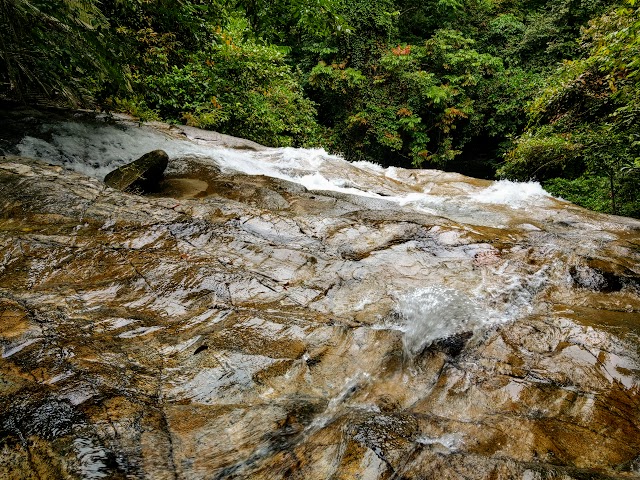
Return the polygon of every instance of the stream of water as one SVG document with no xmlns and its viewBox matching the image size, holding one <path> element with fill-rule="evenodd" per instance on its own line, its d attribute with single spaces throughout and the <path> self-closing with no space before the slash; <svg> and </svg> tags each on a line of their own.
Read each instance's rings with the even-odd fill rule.
<svg viewBox="0 0 640 480">
<path fill-rule="evenodd" d="M 194 141 L 174 137 L 157 130 L 125 124 L 119 125 L 67 121 L 41 124 L 38 131 L 24 137 L 15 149 L 19 155 L 35 158 L 45 158 L 50 162 L 101 179 L 110 171 L 152 150 L 163 148 L 171 158 L 196 157 L 202 162 L 208 162 L 227 172 L 266 176 L 291 181 L 315 191 L 331 191 L 381 199 L 419 208 L 437 209 L 452 199 L 431 192 L 433 184 L 424 184 L 406 175 L 407 171 L 393 167 L 384 168 L 369 162 L 348 163 L 339 156 L 326 153 L 323 149 L 269 148 L 260 151 L 220 148 L 202 140 Z M 504 205 L 515 208 L 549 205 L 552 197 L 536 182 L 518 183 L 504 180 L 479 189 L 470 189 L 459 182 L 463 195 L 458 200 L 463 203 Z"/>
<path fill-rule="evenodd" d="M 396 207 L 429 213 L 480 226 L 500 226 L 509 221 L 509 215 L 534 209 L 548 217 L 555 213 L 544 209 L 563 203 L 549 196 L 537 182 L 518 183 L 509 181 L 485 182 L 443 172 L 422 170 L 412 171 L 392 167 L 384 168 L 369 162 L 350 163 L 321 149 L 269 148 L 257 150 L 222 148 L 205 139 L 171 134 L 149 126 L 141 126 L 128 122 L 119 123 L 60 121 L 42 123 L 15 145 L 14 152 L 25 157 L 46 158 L 48 162 L 100 179 L 114 169 L 137 158 L 151 150 L 164 149 L 172 159 L 194 158 L 201 163 L 214 166 L 225 174 L 261 175 L 297 183 L 310 191 L 333 192 L 359 197 L 375 208 L 376 202 L 391 203 Z M 530 307 L 532 298 L 548 280 L 548 266 L 527 277 L 505 271 L 493 272 L 503 280 L 500 286 L 479 284 L 470 295 L 438 284 L 397 295 L 398 322 L 384 323 L 379 326 L 403 331 L 405 352 L 413 357 L 435 340 L 463 331 L 473 331 L 484 325 L 511 320 Z M 454 230 L 440 234 L 440 243 L 455 245 L 459 238 Z M 168 174 L 180 174 L 180 162 L 170 162 Z M 536 226 L 524 224 L 525 229 L 538 230 Z M 434 255 L 451 255 L 451 251 L 443 251 Z"/>
</svg>

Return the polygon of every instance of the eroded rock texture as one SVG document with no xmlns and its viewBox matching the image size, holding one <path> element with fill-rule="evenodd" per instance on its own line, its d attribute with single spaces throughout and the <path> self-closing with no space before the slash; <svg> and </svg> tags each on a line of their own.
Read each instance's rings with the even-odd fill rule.
<svg viewBox="0 0 640 480">
<path fill-rule="evenodd" d="M 311 191 L 283 180 L 227 174 L 189 158 L 179 159 L 156 197 L 141 197 L 113 190 L 97 180 L 31 160 L 7 157 L 0 160 L 0 470 L 2 478 L 305 479 L 527 479 L 640 478 L 639 222 L 594 214 L 555 200 L 531 213 L 492 204 L 430 214 L 380 199 Z M 452 196 L 489 185 L 453 174 L 400 171 L 377 191 L 424 189 Z"/>
</svg>

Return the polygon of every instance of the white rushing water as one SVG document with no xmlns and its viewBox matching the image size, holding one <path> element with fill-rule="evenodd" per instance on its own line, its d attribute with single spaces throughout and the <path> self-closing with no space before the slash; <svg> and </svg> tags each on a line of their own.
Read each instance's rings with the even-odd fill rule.
<svg viewBox="0 0 640 480">
<path fill-rule="evenodd" d="M 545 206 L 553 199 L 536 182 L 518 183 L 500 180 L 485 188 L 469 189 L 456 199 L 431 193 L 432 186 L 414 182 L 408 171 L 394 167 L 385 168 L 369 162 L 348 163 L 339 156 L 326 153 L 323 149 L 273 148 L 256 151 L 221 148 L 204 140 L 192 140 L 173 137 L 152 128 L 124 124 L 84 123 L 67 121 L 41 125 L 39 134 L 24 137 L 16 148 L 19 155 L 36 158 L 45 158 L 50 162 L 101 179 L 110 171 L 139 157 L 152 150 L 159 149 L 165 150 L 170 158 L 197 157 L 201 162 L 213 164 L 226 173 L 236 172 L 248 175 L 262 175 L 294 182 L 314 191 L 331 191 L 384 200 L 434 213 L 443 210 L 461 210 L 471 204 L 479 206 L 493 204 L 519 209 L 534 205 Z"/>
<path fill-rule="evenodd" d="M 531 313 L 535 302 L 534 298 L 549 282 L 548 268 L 544 267 L 530 275 L 502 272 L 498 269 L 493 271 L 502 281 L 479 285 L 471 295 L 443 285 L 431 285 L 405 293 L 398 298 L 396 309 L 396 318 L 379 325 L 375 328 L 392 329 L 401 331 L 405 353 L 410 357 L 418 355 L 427 347 L 436 341 L 466 332 L 476 332 L 485 327 L 510 321 L 523 314 Z"/>
<path fill-rule="evenodd" d="M 435 285 L 411 292 L 400 299 L 397 309 L 402 318 L 402 323 L 398 327 L 403 333 L 403 341 L 405 349 L 408 355 L 413 356 L 417 355 L 427 346 L 437 339 L 445 338 L 460 332 L 473 330 L 489 321 L 487 313 L 481 309 L 479 303 L 473 300 L 461 292 L 453 289 Z"/>
</svg>

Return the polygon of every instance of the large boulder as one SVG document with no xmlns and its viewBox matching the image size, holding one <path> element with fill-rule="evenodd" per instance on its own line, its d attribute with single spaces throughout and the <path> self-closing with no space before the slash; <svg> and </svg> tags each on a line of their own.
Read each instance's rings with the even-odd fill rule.
<svg viewBox="0 0 640 480">
<path fill-rule="evenodd" d="M 163 178 L 164 172 L 168 164 L 169 157 L 165 151 L 161 150 L 155 150 L 144 155 L 138 159 L 130 163 L 120 167 L 107 174 L 104 180 L 105 184 L 118 190 L 139 193 L 152 193 L 159 190 L 159 185 Z"/>
</svg>

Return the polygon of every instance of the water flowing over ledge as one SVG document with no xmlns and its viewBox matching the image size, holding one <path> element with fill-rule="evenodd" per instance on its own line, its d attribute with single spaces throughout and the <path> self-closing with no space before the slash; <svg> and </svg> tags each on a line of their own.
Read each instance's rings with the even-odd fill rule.
<svg viewBox="0 0 640 480">
<path fill-rule="evenodd" d="M 434 170 L 385 169 L 369 163 L 350 164 L 321 150 L 222 148 L 215 134 L 159 125 L 65 121 L 45 122 L 14 143 L 15 157 L 0 158 L 0 345 L 2 349 L 0 427 L 4 434 L 0 471 L 53 478 L 380 478 L 583 478 L 594 473 L 604 478 L 637 478 L 640 474 L 640 397 L 640 261 L 638 221 L 592 213 L 546 195 L 537 184 L 492 183 Z M 151 196 L 131 195 L 108 188 L 99 180 L 111 169 L 160 147 L 172 158 L 161 192 Z"/>
<path fill-rule="evenodd" d="M 50 162 L 99 179 L 115 168 L 129 162 L 154 149 L 163 149 L 173 158 L 196 157 L 202 162 L 215 166 L 225 173 L 240 173 L 248 175 L 261 175 L 294 182 L 314 191 L 330 191 L 386 200 L 415 207 L 434 208 L 451 200 L 451 191 L 441 195 L 430 193 L 437 184 L 416 176 L 413 171 L 390 167 L 385 169 L 368 162 L 348 163 L 338 156 L 328 154 L 322 149 L 279 148 L 235 149 L 220 147 L 217 141 L 208 141 L 206 135 L 193 136 L 195 129 L 186 130 L 186 135 L 178 136 L 176 130 L 162 131 L 151 126 L 142 127 L 126 122 L 114 125 L 66 121 L 40 124 L 38 132 L 25 136 L 15 148 L 19 155 L 32 158 L 46 158 Z M 514 208 L 551 205 L 551 197 L 536 182 L 522 183 L 502 181 L 491 183 L 481 182 L 473 189 L 460 175 L 438 172 L 444 181 L 457 184 L 459 201 L 464 203 L 505 205 Z"/>
</svg>

